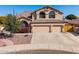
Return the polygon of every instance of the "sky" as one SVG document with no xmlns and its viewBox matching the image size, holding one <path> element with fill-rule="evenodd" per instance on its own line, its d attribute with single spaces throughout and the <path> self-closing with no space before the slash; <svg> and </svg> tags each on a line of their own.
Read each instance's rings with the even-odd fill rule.
<svg viewBox="0 0 79 59">
<path fill-rule="evenodd" d="M 29 11 L 27 10 L 33 11 L 38 9 L 44 7 L 44 5 L 0 5 L 0 16 L 4 16 L 8 14 L 12 14 L 14 9 L 17 14 L 24 12 L 22 11 Z M 70 14 L 74 14 L 78 16 L 79 16 L 79 5 L 50 5 L 50 7 L 57 9 L 63 12 L 64 13 L 63 16 L 66 16 Z"/>
</svg>

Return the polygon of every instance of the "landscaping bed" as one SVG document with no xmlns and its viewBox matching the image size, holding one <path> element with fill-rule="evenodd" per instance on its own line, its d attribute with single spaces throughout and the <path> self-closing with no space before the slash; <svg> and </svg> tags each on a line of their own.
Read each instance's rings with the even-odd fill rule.
<svg viewBox="0 0 79 59">
<path fill-rule="evenodd" d="M 28 35 L 22 34 L 18 35 L 20 34 L 16 35 L 13 34 L 13 37 L 6 38 L 2 38 L 2 40 L 0 37 L 0 47 L 3 46 L 13 45 L 22 44 L 30 44 L 31 42 L 32 35 Z M 11 45 L 11 43 L 12 43 L 12 44 Z"/>
<path fill-rule="evenodd" d="M 14 37 L 10 38 L 9 39 L 15 44 L 30 44 L 31 42 L 32 35 L 25 36 L 23 35 L 14 35 Z"/>
</svg>

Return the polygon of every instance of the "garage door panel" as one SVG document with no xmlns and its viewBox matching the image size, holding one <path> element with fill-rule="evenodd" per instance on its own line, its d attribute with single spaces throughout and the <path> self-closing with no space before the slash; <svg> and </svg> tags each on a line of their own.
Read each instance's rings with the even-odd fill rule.
<svg viewBox="0 0 79 59">
<path fill-rule="evenodd" d="M 49 32 L 49 27 L 33 27 L 32 30 L 33 33 L 37 33 L 40 32 L 38 33 L 43 32 L 41 33 L 45 32 Z"/>
<path fill-rule="evenodd" d="M 51 32 L 61 32 L 61 26 L 52 26 L 51 28 Z"/>
</svg>

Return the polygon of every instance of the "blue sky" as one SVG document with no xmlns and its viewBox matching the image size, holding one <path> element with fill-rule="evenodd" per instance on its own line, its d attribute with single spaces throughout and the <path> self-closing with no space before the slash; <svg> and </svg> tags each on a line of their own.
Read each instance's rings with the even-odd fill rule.
<svg viewBox="0 0 79 59">
<path fill-rule="evenodd" d="M 3 16 L 7 14 L 13 13 L 13 9 L 14 9 L 16 13 L 20 13 L 24 11 L 31 10 L 33 11 L 38 9 L 44 7 L 44 5 L 0 5 L 0 16 Z M 69 14 L 74 14 L 78 16 L 79 16 L 79 5 L 50 5 L 50 6 L 63 12 L 64 13 L 63 16 L 65 16 Z"/>
</svg>

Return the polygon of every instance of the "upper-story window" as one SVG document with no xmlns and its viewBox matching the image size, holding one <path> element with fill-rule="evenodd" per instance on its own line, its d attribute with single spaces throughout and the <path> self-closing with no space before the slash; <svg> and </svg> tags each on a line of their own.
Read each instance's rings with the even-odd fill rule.
<svg viewBox="0 0 79 59">
<path fill-rule="evenodd" d="M 40 18 L 45 18 L 45 12 L 40 12 L 39 15 Z"/>
<path fill-rule="evenodd" d="M 49 18 L 55 18 L 55 11 L 51 11 L 49 14 Z"/>
</svg>

